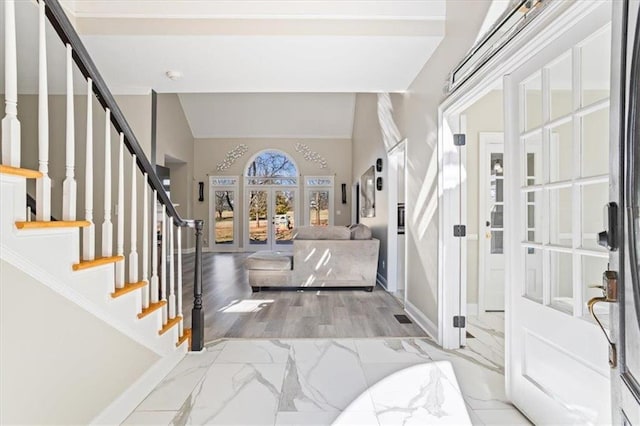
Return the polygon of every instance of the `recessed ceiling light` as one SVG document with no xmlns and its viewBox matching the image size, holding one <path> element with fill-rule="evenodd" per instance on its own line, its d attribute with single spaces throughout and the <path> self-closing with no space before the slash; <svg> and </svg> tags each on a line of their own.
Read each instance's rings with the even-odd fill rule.
<svg viewBox="0 0 640 426">
<path fill-rule="evenodd" d="M 180 71 L 170 70 L 166 72 L 166 77 L 174 81 L 179 79 L 182 77 L 182 73 Z"/>
</svg>

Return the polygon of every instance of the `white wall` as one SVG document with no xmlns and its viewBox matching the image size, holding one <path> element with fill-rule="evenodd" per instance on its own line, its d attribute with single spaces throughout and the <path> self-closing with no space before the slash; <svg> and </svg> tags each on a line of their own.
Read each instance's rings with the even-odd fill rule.
<svg viewBox="0 0 640 426">
<path fill-rule="evenodd" d="M 352 183 L 357 183 L 364 172 L 370 167 L 375 165 L 378 158 L 383 158 L 383 168 L 381 172 L 376 172 L 376 177 L 383 177 L 383 190 L 375 192 L 375 216 L 370 218 L 361 217 L 359 222 L 371 228 L 373 236 L 380 240 L 380 249 L 378 261 L 378 276 L 386 283 L 387 273 L 387 258 L 388 236 L 387 232 L 389 220 L 395 220 L 395 217 L 389 218 L 388 209 L 388 168 L 387 152 L 378 117 L 378 98 L 377 94 L 359 93 L 356 97 L 356 102 L 353 135 L 353 169 Z"/>
<path fill-rule="evenodd" d="M 401 99 L 392 97 L 401 132 L 408 141 L 407 152 L 409 177 L 406 208 L 407 228 L 407 298 L 410 303 L 423 313 L 436 326 L 438 322 L 437 289 L 438 251 L 438 217 L 437 158 L 438 106 L 443 99 L 443 87 L 449 73 L 472 45 L 477 35 L 489 5 L 489 1 L 467 0 L 447 3 L 445 38 L 442 42 Z"/>
<path fill-rule="evenodd" d="M 62 297 L 5 261 L 0 261 L 0 367 L 0 424 L 87 424 L 133 383 L 152 365 L 158 360 L 158 356 L 73 303 Z"/>
<path fill-rule="evenodd" d="M 351 164 L 352 144 L 351 139 L 310 139 L 250 138 L 234 138 L 232 139 L 195 139 L 194 150 L 194 191 L 197 191 L 197 182 L 202 181 L 208 189 L 208 176 L 243 176 L 249 161 L 255 153 L 268 149 L 276 149 L 285 152 L 294 160 L 298 167 L 300 175 L 317 176 L 334 176 L 334 206 L 335 210 L 334 225 L 346 225 L 350 224 L 351 197 L 348 192 L 347 204 L 341 204 L 341 183 L 350 183 L 352 174 Z M 223 171 L 216 171 L 217 164 L 222 162 L 228 152 L 241 144 L 246 144 L 250 149 L 230 167 Z M 323 169 L 315 162 L 305 160 L 303 154 L 296 151 L 295 147 L 298 142 L 307 145 L 310 149 L 326 159 L 328 168 Z M 204 202 L 194 201 L 194 217 L 206 219 L 204 235 L 208 239 L 209 198 L 207 189 Z M 236 205 L 240 204 L 241 208 L 236 213 L 242 218 L 243 196 L 242 189 L 243 183 L 240 179 L 240 193 L 237 197 Z M 239 241 L 243 243 L 243 224 L 239 222 Z M 302 209 L 299 213 L 299 220 L 305 220 Z M 304 194 L 300 191 L 298 195 L 300 201 L 303 199 Z M 303 205 L 299 202 L 298 207 Z"/>
<path fill-rule="evenodd" d="M 171 186 L 170 190 L 172 202 L 178 204 L 177 210 L 183 219 L 205 219 L 207 216 L 193 217 L 193 202 L 197 189 L 194 179 L 194 139 L 178 96 L 174 94 L 158 94 L 157 99 L 156 155 L 156 164 L 163 165 L 170 168 L 171 178 Z M 184 229 L 183 234 L 183 248 L 191 248 L 195 247 L 194 229 Z"/>
</svg>

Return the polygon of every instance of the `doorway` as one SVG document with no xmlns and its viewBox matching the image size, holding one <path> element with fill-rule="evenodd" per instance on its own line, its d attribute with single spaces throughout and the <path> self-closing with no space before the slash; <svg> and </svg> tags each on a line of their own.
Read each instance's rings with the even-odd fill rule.
<svg viewBox="0 0 640 426">
<path fill-rule="evenodd" d="M 405 290 L 405 243 L 404 222 L 406 183 L 406 138 L 390 149 L 387 154 L 388 170 L 387 174 L 389 191 L 388 200 L 388 213 L 389 223 L 388 227 L 387 272 L 387 290 L 397 298 L 404 306 L 406 297 Z"/>
</svg>

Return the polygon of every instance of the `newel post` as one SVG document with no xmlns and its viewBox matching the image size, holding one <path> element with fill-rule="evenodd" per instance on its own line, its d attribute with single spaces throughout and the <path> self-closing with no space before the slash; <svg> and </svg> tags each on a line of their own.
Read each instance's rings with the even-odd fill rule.
<svg viewBox="0 0 640 426">
<path fill-rule="evenodd" d="M 204 343 L 204 313 L 202 303 L 202 242 L 203 220 L 195 220 L 196 251 L 195 254 L 194 287 L 194 303 L 192 311 L 192 351 L 202 351 Z"/>
</svg>

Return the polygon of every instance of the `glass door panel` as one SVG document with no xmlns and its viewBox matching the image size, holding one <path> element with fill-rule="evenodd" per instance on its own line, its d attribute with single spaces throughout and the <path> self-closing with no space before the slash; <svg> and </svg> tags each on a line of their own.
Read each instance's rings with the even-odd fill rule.
<svg viewBox="0 0 640 426">
<path fill-rule="evenodd" d="M 295 190 L 273 190 L 272 195 L 274 212 L 273 219 L 274 242 L 276 246 L 289 245 L 293 244 L 293 229 L 295 225 L 295 207 L 296 197 Z"/>
<path fill-rule="evenodd" d="M 254 190 L 252 189 L 248 191 L 248 218 L 249 224 L 248 229 L 249 243 L 250 247 L 258 247 L 263 246 L 266 251 L 270 243 L 269 238 L 271 225 L 270 227 L 268 201 L 269 191 L 265 190 Z"/>
<path fill-rule="evenodd" d="M 329 225 L 329 206 L 330 194 L 328 190 L 309 190 L 309 202 L 307 207 L 309 216 L 309 225 L 314 226 L 325 226 Z"/>
<path fill-rule="evenodd" d="M 235 191 L 231 190 L 214 191 L 215 198 L 214 203 L 215 203 L 214 212 L 215 218 L 213 219 L 214 227 L 214 241 L 215 245 L 235 245 L 236 241 L 235 232 L 235 215 L 234 211 Z"/>
</svg>

